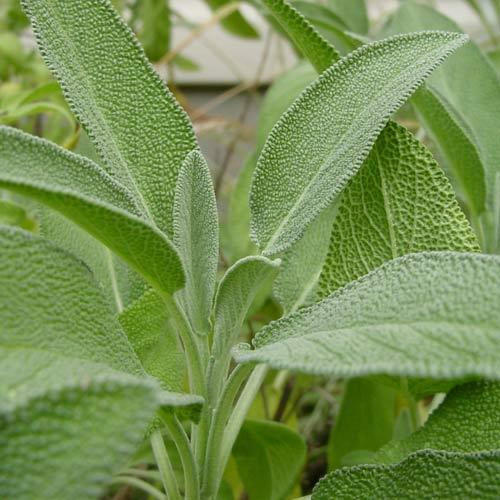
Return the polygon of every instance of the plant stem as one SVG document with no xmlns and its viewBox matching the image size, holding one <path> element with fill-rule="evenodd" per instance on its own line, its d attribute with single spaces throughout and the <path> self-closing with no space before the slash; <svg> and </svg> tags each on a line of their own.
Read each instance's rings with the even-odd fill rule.
<svg viewBox="0 0 500 500">
<path fill-rule="evenodd" d="M 224 387 L 211 422 L 206 449 L 202 478 L 203 484 L 202 488 L 203 498 L 210 498 L 216 495 L 219 486 L 220 470 L 220 459 L 222 442 L 226 424 L 230 416 L 234 401 L 241 386 L 248 376 L 252 369 L 252 365 L 238 365 L 231 374 Z"/>
<path fill-rule="evenodd" d="M 190 329 L 189 324 L 183 313 L 179 308 L 171 295 L 162 293 L 162 296 L 166 305 L 169 315 L 182 341 L 187 361 L 191 392 L 200 395 L 205 395 L 204 371 L 202 358 L 197 340 L 194 333 Z"/>
<path fill-rule="evenodd" d="M 221 447 L 219 467 L 219 476 L 221 476 L 225 468 L 235 441 L 250 407 L 253 402 L 268 371 L 267 365 L 257 365 L 253 370 L 242 392 L 227 424 L 224 430 L 224 435 Z"/>
<path fill-rule="evenodd" d="M 179 500 L 181 499 L 174 471 L 171 463 L 160 431 L 155 431 L 151 437 L 151 444 L 153 452 L 161 477 L 161 479 L 169 500 Z"/>
<path fill-rule="evenodd" d="M 134 477 L 128 476 L 117 476 L 111 480 L 110 484 L 127 484 L 135 487 L 147 493 L 153 497 L 160 500 L 167 500 L 167 497 L 160 491 L 148 483 L 140 479 Z"/>
<path fill-rule="evenodd" d="M 193 453 L 191 449 L 189 440 L 181 424 L 176 416 L 161 410 L 160 415 L 167 428 L 170 435 L 176 446 L 180 456 L 184 471 L 185 487 L 185 497 L 190 500 L 200 500 L 199 481 L 198 472 Z"/>
</svg>

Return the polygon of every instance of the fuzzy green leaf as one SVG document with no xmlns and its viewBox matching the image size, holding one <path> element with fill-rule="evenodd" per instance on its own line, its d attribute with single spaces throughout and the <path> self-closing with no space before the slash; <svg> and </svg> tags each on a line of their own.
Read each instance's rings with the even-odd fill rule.
<svg viewBox="0 0 500 500">
<path fill-rule="evenodd" d="M 316 300 L 318 280 L 324 266 L 328 250 L 332 225 L 337 213 L 337 205 L 333 204 L 322 212 L 319 216 L 307 229 L 303 237 L 284 253 L 278 276 L 274 282 L 273 292 L 286 314 L 296 310 L 304 305 L 308 305 Z"/>
<path fill-rule="evenodd" d="M 168 238 L 144 218 L 128 190 L 115 181 L 91 160 L 69 152 L 49 142 L 8 127 L 0 127 L 0 186 L 32 198 L 58 211 L 85 229 L 124 259 L 151 283 L 167 292 L 173 292 L 184 284 L 183 270 L 177 252 Z"/>
<path fill-rule="evenodd" d="M 372 374 L 387 374 L 395 376 L 424 377 L 439 380 L 451 380 L 464 377 L 481 376 L 500 380 L 500 356 L 496 347 L 500 339 L 500 310 L 497 306 L 500 296 L 500 257 L 478 254 L 446 252 L 427 252 L 408 255 L 388 262 L 361 278 L 338 290 L 319 303 L 291 314 L 264 327 L 254 339 L 255 350 L 236 350 L 235 357 L 238 362 L 258 362 L 267 363 L 276 368 L 283 368 L 310 373 L 348 377 Z M 421 383 L 417 391 L 422 394 L 440 390 L 439 385 Z"/>
<path fill-rule="evenodd" d="M 500 384 L 495 382 L 474 382 L 454 388 L 447 396 L 445 400 L 430 416 L 424 426 L 404 440 L 394 441 L 383 447 L 373 458 L 374 463 L 391 463 L 400 461 L 410 454 L 424 448 L 429 448 L 437 450 L 457 452 L 479 452 L 497 449 L 500 442 Z"/>
<path fill-rule="evenodd" d="M 479 215 L 485 208 L 486 189 L 484 175 L 484 169 L 475 143 L 465 124 L 460 122 L 460 118 L 454 115 L 452 108 L 443 96 L 435 89 L 423 87 L 415 93 L 411 100 L 420 120 L 433 140 L 449 168 L 455 182 L 472 213 Z"/>
<path fill-rule="evenodd" d="M 138 360 L 114 316 L 110 307 L 88 269 L 74 257 L 45 240 L 14 228 L 0 227 L 0 252 L 2 264 L 0 271 L 0 344 L 5 347 L 26 347 L 47 350 L 68 356 L 106 364 L 116 369 L 136 374 L 144 373 Z"/>
<path fill-rule="evenodd" d="M 269 421 L 246 420 L 241 429 L 233 448 L 232 453 L 237 465 L 239 474 L 243 482 L 245 489 L 251 498 L 262 500 L 282 500 L 290 491 L 306 459 L 306 447 L 302 438 L 289 428 L 282 424 Z"/>
<path fill-rule="evenodd" d="M 141 362 L 146 372 L 159 380 L 164 388 L 173 391 L 182 391 L 186 374 L 186 369 L 184 355 L 175 333 L 170 326 L 165 304 L 162 300 L 153 290 L 149 290 L 139 299 L 133 303 L 121 313 L 118 319 L 130 342 Z"/>
<path fill-rule="evenodd" d="M 0 224 L 17 226 L 30 231 L 34 231 L 37 227 L 37 222 L 30 216 L 25 208 L 11 201 L 0 199 Z"/>
<path fill-rule="evenodd" d="M 237 341 L 243 322 L 255 296 L 261 287 L 277 274 L 280 263 L 278 259 L 273 261 L 261 256 L 250 256 L 240 260 L 227 270 L 219 285 L 215 301 L 214 324 L 214 350 L 219 353 L 224 352 L 225 347 L 233 344 Z"/>
<path fill-rule="evenodd" d="M 172 210 L 177 174 L 186 155 L 196 147 L 196 139 L 188 118 L 150 65 L 131 31 L 119 17 L 107 0 L 83 0 L 76 3 L 63 0 L 23 0 L 22 3 L 31 21 L 41 50 L 47 64 L 61 84 L 68 102 L 94 143 L 105 166 L 125 186 L 130 190 L 138 204 L 156 223 L 160 229 L 170 234 L 172 227 Z"/>
<path fill-rule="evenodd" d="M 194 331 L 200 335 L 207 334 L 210 328 L 209 320 L 212 308 L 217 272 L 219 235 L 217 205 L 210 172 L 205 160 L 199 151 L 194 151 L 187 157 L 179 174 L 174 204 L 174 235 L 173 240 L 180 255 L 184 268 L 186 279 L 185 288 L 178 293 L 181 302 L 188 316 Z"/>
<path fill-rule="evenodd" d="M 40 499 L 92 499 L 100 497 L 111 476 L 124 466 L 140 442 L 157 406 L 157 388 L 151 381 L 115 371 L 101 365 L 26 347 L 5 345 L 3 331 L 0 335 L 0 448 L 0 497 L 23 500 Z"/>
<path fill-rule="evenodd" d="M 388 121 L 390 116 L 444 58 L 464 43 L 467 38 L 462 35 L 440 32 L 426 32 L 400 36 L 360 47 L 326 71 L 309 87 L 300 96 L 275 126 L 259 159 L 252 186 L 250 201 L 252 216 L 252 235 L 266 255 L 273 255 L 287 248 L 302 236 L 307 226 L 335 199 L 358 170 L 368 153 L 376 138 Z"/>
<path fill-rule="evenodd" d="M 377 140 L 370 154 L 357 175 L 351 181 L 343 193 L 331 235 L 330 248 L 320 280 L 320 296 L 325 297 L 338 288 L 366 274 L 387 261 L 405 254 L 426 251 L 448 250 L 457 251 L 478 251 L 479 247 L 474 234 L 464 214 L 456 201 L 453 190 L 445 175 L 428 150 L 413 137 L 411 133 L 392 121 L 386 127 Z"/>
<path fill-rule="evenodd" d="M 396 390 L 369 377 L 348 379 L 345 387 L 340 410 L 336 418 L 335 424 L 330 435 L 328 446 L 328 466 L 331 471 L 345 465 L 344 461 L 348 455 L 352 456 L 353 452 L 360 450 L 372 453 L 391 440 L 396 417 Z"/>
<path fill-rule="evenodd" d="M 500 112 L 500 79 L 495 70 L 476 44 L 470 43 L 459 51 L 434 73 L 427 83 L 429 87 L 438 91 L 439 95 L 443 96 L 459 122 L 464 124 L 475 142 L 484 169 L 487 209 L 494 212 L 497 201 L 495 190 L 495 178 L 500 169 L 500 150 L 496 131 Z M 460 28 L 451 20 L 430 7 L 411 0 L 404 2 L 391 18 L 383 31 L 383 37 L 391 34 L 426 29 L 437 29 L 455 32 L 461 32 Z M 495 251 L 493 243 L 495 231 L 500 231 L 499 227 L 487 231 L 487 251 Z M 478 170 L 477 174 L 481 177 L 482 173 Z"/>
<path fill-rule="evenodd" d="M 336 49 L 327 42 L 304 17 L 299 11 L 285 0 L 262 0 L 262 2 L 269 11 L 291 38 L 294 43 L 320 73 L 329 67 L 340 58 Z"/>
<path fill-rule="evenodd" d="M 467 500 L 472 498 L 497 499 L 500 494 L 500 486 L 498 480 L 500 472 L 500 451 L 474 454 L 466 454 L 425 450 L 409 456 L 406 460 L 398 464 L 389 466 L 384 465 L 378 466 L 369 465 L 351 468 L 345 468 L 332 472 L 320 481 L 313 491 L 312 500 L 330 500 L 334 498 L 340 500 L 366 498 L 384 500 L 388 498 L 449 499 Z"/>
</svg>

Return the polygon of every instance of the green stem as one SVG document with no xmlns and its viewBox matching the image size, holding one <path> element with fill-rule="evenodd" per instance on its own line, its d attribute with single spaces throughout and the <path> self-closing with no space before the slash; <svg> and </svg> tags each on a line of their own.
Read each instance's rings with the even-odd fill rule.
<svg viewBox="0 0 500 500">
<path fill-rule="evenodd" d="M 211 422 L 206 448 L 206 454 L 204 462 L 202 478 L 203 484 L 202 490 L 203 494 L 203 498 L 210 498 L 216 495 L 219 486 L 220 470 L 220 460 L 221 448 L 226 424 L 231 414 L 233 403 L 241 386 L 248 376 L 252 369 L 252 365 L 239 365 L 232 372 L 224 387 Z"/>
<path fill-rule="evenodd" d="M 248 379 L 228 422 L 225 428 L 221 447 L 219 469 L 219 481 L 224 471 L 231 452 L 232 448 L 242 426 L 245 418 L 254 400 L 267 373 L 268 369 L 267 365 L 259 365 L 254 368 L 252 373 Z"/>
<path fill-rule="evenodd" d="M 155 431 L 151 437 L 151 445 L 165 491 L 169 500 L 179 500 L 181 499 L 174 471 L 171 463 L 160 431 Z"/>
<path fill-rule="evenodd" d="M 165 411 L 161 411 L 160 415 L 167 428 L 170 435 L 176 446 L 180 456 L 184 471 L 185 487 L 185 497 L 190 500 L 200 500 L 199 481 L 198 472 L 193 453 L 191 449 L 189 440 L 181 424 L 175 415 L 170 414 Z"/>
<path fill-rule="evenodd" d="M 187 359 L 188 370 L 190 383 L 191 392 L 200 395 L 205 395 L 205 388 L 203 362 L 198 343 L 194 333 L 191 330 L 182 310 L 180 310 L 172 296 L 168 294 L 162 294 L 169 315 L 182 341 Z"/>
<path fill-rule="evenodd" d="M 167 497 L 160 491 L 148 483 L 140 479 L 134 477 L 128 476 L 117 476 L 111 480 L 110 484 L 125 484 L 133 486 L 147 493 L 153 497 L 159 500 L 167 500 Z"/>
</svg>

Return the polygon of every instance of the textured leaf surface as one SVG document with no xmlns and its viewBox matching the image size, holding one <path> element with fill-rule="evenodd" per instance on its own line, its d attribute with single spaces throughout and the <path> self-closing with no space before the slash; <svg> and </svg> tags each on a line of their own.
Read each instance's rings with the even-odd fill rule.
<svg viewBox="0 0 500 500">
<path fill-rule="evenodd" d="M 337 208 L 335 204 L 323 211 L 319 216 L 307 229 L 303 237 L 284 253 L 278 276 L 275 281 L 273 289 L 274 294 L 283 308 L 285 313 L 293 312 L 303 305 L 308 305 L 316 300 L 318 280 L 322 271 L 327 255 L 333 221 L 337 212 Z"/>
<path fill-rule="evenodd" d="M 179 175 L 174 204 L 174 241 L 183 262 L 186 280 L 185 288 L 178 293 L 195 333 L 207 334 L 210 328 L 209 321 L 215 289 L 218 260 L 218 250 L 219 236 L 217 206 L 210 172 L 206 163 L 200 152 L 194 151 L 186 159 Z"/>
<path fill-rule="evenodd" d="M 391 115 L 442 60 L 466 41 L 465 36 L 441 32 L 427 32 L 401 36 L 363 46 L 350 54 L 322 74 L 296 101 L 275 126 L 265 146 L 258 163 L 253 182 L 250 200 L 252 215 L 252 235 L 266 255 L 272 255 L 285 249 L 302 236 L 306 228 L 318 214 L 336 198 L 356 172 Z"/>
<path fill-rule="evenodd" d="M 34 349 L 5 345 L 3 331 L 0 337 L 1 376 L 0 381 L 0 492 L 1 498 L 32 499 L 61 499 L 74 498 L 89 499 L 99 497 L 108 479 L 122 467 L 140 442 L 157 406 L 156 387 L 150 381 L 114 371 L 101 365 Z"/>
<path fill-rule="evenodd" d="M 144 218 L 127 189 L 119 184 L 89 159 L 66 151 L 47 141 L 33 137 L 8 127 L 0 127 L 0 186 L 32 198 L 60 212 L 78 224 L 117 253 L 154 285 L 170 293 L 182 286 L 184 280 L 182 268 L 178 255 L 169 239 Z"/>
<path fill-rule="evenodd" d="M 456 201 L 453 190 L 445 175 L 428 150 L 404 128 L 391 121 L 380 135 L 357 176 L 353 178 L 343 193 L 332 231 L 329 251 L 320 280 L 320 296 L 325 297 L 333 291 L 362 276 L 387 261 L 405 254 L 426 251 L 448 250 L 457 251 L 479 251 L 475 236 L 465 216 Z"/>
<path fill-rule="evenodd" d="M 468 206 L 474 214 L 480 214 L 485 208 L 486 189 L 483 166 L 475 142 L 467 128 L 465 123 L 461 123 L 459 117 L 455 116 L 449 104 L 443 96 L 439 95 L 437 90 L 423 87 L 416 92 L 411 101 L 419 117 L 450 169 L 452 175 L 462 195 L 467 201 Z"/>
<path fill-rule="evenodd" d="M 500 337 L 500 311 L 497 306 L 500 292 L 500 259 L 495 256 L 465 253 L 443 252 L 430 252 L 408 255 L 388 262 L 367 275 L 339 290 L 320 302 L 269 324 L 258 333 L 254 341 L 256 349 L 236 352 L 238 362 L 253 361 L 268 363 L 275 368 L 284 368 L 311 373 L 348 377 L 371 374 L 383 374 L 440 379 L 452 379 L 469 376 L 500 377 L 497 345 Z M 426 393 L 426 387 L 420 387 L 419 392 Z"/>
<path fill-rule="evenodd" d="M 131 31 L 118 16 L 107 0 L 83 0 L 77 3 L 60 0 L 23 0 L 23 5 L 30 18 L 45 61 L 61 84 L 68 102 L 94 143 L 105 165 L 132 193 L 140 205 L 168 235 L 171 231 L 173 198 L 178 171 L 185 156 L 196 147 L 194 132 L 187 116 L 164 85 L 149 63 Z"/>
<path fill-rule="evenodd" d="M 232 451 L 233 457 L 235 458 L 239 473 L 249 497 L 261 500 L 280 500 L 286 496 L 292 488 L 296 478 L 305 461 L 306 453 L 306 447 L 302 438 L 285 425 L 269 421 L 246 420 L 241 429 Z"/>
<path fill-rule="evenodd" d="M 83 229 L 57 212 L 46 207 L 38 206 L 38 215 L 40 222 L 40 234 L 83 261 L 91 270 L 96 280 L 104 290 L 106 296 L 114 306 L 115 310 L 119 313 L 142 295 L 148 286 L 138 273 L 134 271 L 121 259 L 108 248 Z"/>
<path fill-rule="evenodd" d="M 215 332 L 214 343 L 215 349 L 223 352 L 225 346 L 234 344 L 238 338 L 242 324 L 255 296 L 263 284 L 276 275 L 280 264 L 279 260 L 272 261 L 263 256 L 250 256 L 240 260 L 227 270 L 219 286 L 215 300 L 214 327 Z"/>
<path fill-rule="evenodd" d="M 119 321 L 146 372 L 159 380 L 164 388 L 173 391 L 182 391 L 186 372 L 184 356 L 175 333 L 170 329 L 166 307 L 163 301 L 153 290 L 149 290 L 139 299 L 132 304 L 120 314 Z"/>
<path fill-rule="evenodd" d="M 340 57 L 336 49 L 329 44 L 311 25 L 303 16 L 302 14 L 285 0 L 262 0 L 262 2 L 273 16 L 285 30 L 300 50 L 319 72 L 323 71 L 333 64 Z"/>
<path fill-rule="evenodd" d="M 331 473 L 321 480 L 313 491 L 312 500 L 351 499 L 367 498 L 374 499 L 401 498 L 413 498 L 426 499 L 445 498 L 465 500 L 473 498 L 496 499 L 500 493 L 498 478 L 500 471 L 500 452 L 493 452 L 478 454 L 464 454 L 424 450 L 412 455 L 399 464 L 388 466 L 366 466 L 340 469 Z"/>
<path fill-rule="evenodd" d="M 103 295 L 88 269 L 72 256 L 49 242 L 18 229 L 3 227 L 0 231 L 0 252 L 2 264 L 0 268 L 0 344 L 5 347 L 30 347 L 106 364 L 116 369 L 138 374 L 144 374 L 140 364 Z"/>
<path fill-rule="evenodd" d="M 327 6 L 313 3 L 301 0 L 302 1 L 294 1 L 293 5 L 319 33 L 322 37 L 342 55 L 345 55 L 363 44 L 356 38 L 347 33 L 347 27 L 343 21 Z"/>
<path fill-rule="evenodd" d="M 424 426 L 404 440 L 394 441 L 383 447 L 374 457 L 374 462 L 383 463 L 398 462 L 410 454 L 424 448 L 447 451 L 460 452 L 478 452 L 498 449 L 500 441 L 500 384 L 493 382 L 473 382 L 455 388 L 447 395 L 445 400 L 430 416 Z"/>
<path fill-rule="evenodd" d="M 27 230 L 34 231 L 37 227 L 37 222 L 32 218 L 24 207 L 14 202 L 2 199 L 0 199 L 0 224 L 17 226 Z"/>
<path fill-rule="evenodd" d="M 434 73 L 428 82 L 429 87 L 436 89 L 447 101 L 461 121 L 466 124 L 474 139 L 484 168 L 487 191 L 487 200 L 491 209 L 496 199 L 495 186 L 495 177 L 500 165 L 500 150 L 496 131 L 500 112 L 500 79 L 486 57 L 474 43 L 469 43 Z M 460 28 L 451 20 L 428 6 L 410 0 L 404 2 L 392 17 L 384 30 L 383 35 L 426 29 L 437 29 L 457 32 L 461 32 Z"/>
<path fill-rule="evenodd" d="M 336 469 L 346 464 L 342 461 L 347 455 L 360 450 L 368 452 L 374 452 L 391 440 L 396 417 L 396 399 L 397 391 L 386 385 L 382 384 L 371 378 L 354 378 L 347 381 L 340 409 L 330 436 L 328 447 L 328 470 Z"/>
</svg>

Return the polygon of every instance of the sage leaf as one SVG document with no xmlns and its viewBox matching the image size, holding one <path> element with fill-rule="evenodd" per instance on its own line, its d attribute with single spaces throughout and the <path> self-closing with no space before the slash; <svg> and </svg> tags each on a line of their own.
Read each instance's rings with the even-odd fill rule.
<svg viewBox="0 0 500 500">
<path fill-rule="evenodd" d="M 155 291 L 149 290 L 140 298 L 134 302 L 121 313 L 118 318 L 121 325 L 127 336 L 129 341 L 147 373 L 159 380 L 164 389 L 179 392 L 183 390 L 185 378 L 187 373 L 184 355 L 175 332 L 170 327 L 165 304 Z"/>
<path fill-rule="evenodd" d="M 216 296 L 214 312 L 214 351 L 220 353 L 224 352 L 226 346 L 234 344 L 238 339 L 245 316 L 261 286 L 277 274 L 280 263 L 279 258 L 273 261 L 261 256 L 249 256 L 240 260 L 227 270 L 219 285 Z"/>
<path fill-rule="evenodd" d="M 308 305 L 316 301 L 318 280 L 324 266 L 330 242 L 330 235 L 332 228 L 332 223 L 337 213 L 337 205 L 333 204 L 322 212 L 319 216 L 307 229 L 303 237 L 283 254 L 280 271 L 274 283 L 273 292 L 286 314 L 294 311 L 304 305 Z"/>
<path fill-rule="evenodd" d="M 3 332 L 0 336 L 0 356 L 2 360 L 0 372 L 0 492 L 1 498 L 32 499 L 64 499 L 68 498 L 91 499 L 100 497 L 112 476 L 124 466 L 140 442 L 157 406 L 157 387 L 149 380 L 114 371 L 102 365 L 38 349 L 4 345 Z"/>
<path fill-rule="evenodd" d="M 173 241 L 181 257 L 184 268 L 186 280 L 184 289 L 178 292 L 179 298 L 185 309 L 194 331 L 200 335 L 207 334 L 210 328 L 209 320 L 212 308 L 216 282 L 219 236 L 217 206 L 210 172 L 207 164 L 200 152 L 194 150 L 186 159 L 179 174 L 174 205 L 174 234 Z"/>
<path fill-rule="evenodd" d="M 345 460 L 358 450 L 364 450 L 373 453 L 391 440 L 396 418 L 396 411 L 397 391 L 393 388 L 383 384 L 371 377 L 351 378 L 346 383 L 339 412 L 331 432 L 328 444 L 328 467 L 330 471 L 345 465 Z M 365 461 L 367 456 L 365 452 Z"/>
<path fill-rule="evenodd" d="M 352 31 L 361 34 L 366 34 L 368 30 L 368 17 L 367 8 L 365 0 L 327 0 L 327 6 L 341 18 L 349 28 Z"/>
<path fill-rule="evenodd" d="M 306 454 L 306 447 L 302 437 L 286 426 L 277 422 L 253 420 L 246 420 L 241 429 L 232 451 L 239 473 L 245 488 L 250 497 L 262 500 L 280 500 L 290 493 L 297 476 L 305 462 Z"/>
<path fill-rule="evenodd" d="M 245 38 L 258 38 L 259 35 L 255 28 L 246 20 L 239 10 L 237 10 L 222 18 L 221 23 L 222 27 L 232 34 Z M 214 10 L 219 9 L 231 4 L 231 0 L 206 0 L 206 3 Z"/>
<path fill-rule="evenodd" d="M 167 236 L 146 220 L 127 189 L 115 181 L 91 160 L 69 152 L 43 139 L 39 139 L 12 128 L 0 126 L 0 186 L 32 198 L 60 212 L 85 229 L 124 259 L 153 285 L 167 292 L 173 292 L 184 284 L 183 270 L 177 252 Z"/>
<path fill-rule="evenodd" d="M 455 115 L 451 106 L 443 96 L 435 89 L 422 87 L 415 94 L 411 100 L 421 122 L 433 140 L 446 163 L 454 180 L 459 192 L 466 201 L 469 208 L 473 214 L 478 215 L 486 209 L 486 188 L 484 174 L 484 170 L 476 143 L 465 123 L 461 123 L 460 117 Z"/>
<path fill-rule="evenodd" d="M 262 2 L 269 11 L 291 38 L 294 43 L 319 72 L 323 71 L 337 61 L 340 57 L 336 49 L 327 42 L 309 23 L 302 15 L 302 14 L 285 0 L 262 0 Z"/>
<path fill-rule="evenodd" d="M 86 0 L 69 4 L 64 0 L 23 0 L 22 4 L 31 21 L 41 51 L 45 61 L 61 85 L 71 108 L 89 135 L 109 172 L 128 188 L 143 211 L 167 234 L 171 234 L 173 200 L 178 171 L 185 156 L 196 147 L 196 140 L 189 119 L 153 69 L 129 28 L 119 17 L 107 0 Z"/>
<path fill-rule="evenodd" d="M 319 500 L 363 498 L 381 499 L 392 498 L 449 498 L 465 500 L 472 498 L 491 499 L 498 498 L 499 493 L 498 476 L 500 472 L 500 455 L 499 451 L 466 454 L 423 450 L 410 456 L 399 464 L 388 466 L 384 465 L 378 466 L 369 465 L 352 468 L 345 468 L 332 472 L 320 481 L 313 491 L 312 500 Z"/>
<path fill-rule="evenodd" d="M 110 306 L 88 269 L 74 257 L 45 240 L 22 230 L 0 226 L 0 252 L 2 263 L 0 270 L 0 345 L 4 347 L 26 346 L 33 349 L 46 350 L 68 356 L 105 364 L 115 369 L 140 375 L 144 372 L 125 335 L 114 317 Z"/>
<path fill-rule="evenodd" d="M 327 205 L 331 204 L 355 174 L 366 157 L 377 136 L 388 121 L 391 115 L 445 57 L 466 42 L 466 36 L 442 32 L 426 32 L 399 36 L 360 47 L 326 71 L 309 87 L 300 96 L 274 127 L 259 159 L 253 181 L 250 199 L 252 235 L 266 255 L 273 255 L 287 248 L 302 236 L 306 228 Z"/>
<path fill-rule="evenodd" d="M 476 144 L 483 165 L 486 188 L 486 199 L 488 212 L 494 212 L 496 203 L 495 178 L 499 171 L 500 159 L 496 130 L 500 113 L 500 80 L 495 70 L 476 44 L 472 42 L 460 50 L 432 75 L 427 84 L 431 90 L 436 89 L 440 96 L 444 97 L 455 115 L 459 117 L 459 122 L 465 124 Z M 428 6 L 410 0 L 404 2 L 389 20 L 381 35 L 386 36 L 397 33 L 426 29 L 434 29 L 461 32 L 460 28 L 451 20 Z M 486 230 L 487 244 L 485 250 L 495 252 L 494 235 L 500 231 L 498 226 Z M 482 176 L 481 172 L 477 170 L 477 175 Z M 495 213 L 489 215 L 495 218 Z M 494 221 L 488 221 L 490 226 Z"/>
<path fill-rule="evenodd" d="M 272 367 L 316 374 L 350 377 L 373 374 L 427 378 L 448 381 L 460 378 L 477 376 L 495 379 L 500 379 L 498 345 L 500 334 L 500 312 L 497 306 L 500 290 L 500 261 L 499 257 L 470 253 L 440 252 L 426 252 L 418 254 L 412 254 L 389 261 L 363 277 L 338 290 L 316 304 L 293 313 L 264 327 L 254 338 L 255 350 L 235 349 L 235 357 L 238 362 L 254 362 L 269 363 Z M 439 391 L 439 384 L 435 383 L 417 388 L 420 394 Z"/>
<path fill-rule="evenodd" d="M 500 441 L 500 421 L 499 417 L 500 397 L 500 383 L 485 381 L 468 383 L 454 388 L 447 395 L 444 401 L 430 416 L 424 426 L 405 439 L 391 442 L 380 449 L 373 459 L 373 463 L 391 463 L 400 461 L 410 454 L 424 448 L 429 448 L 437 450 L 459 452 L 479 452 L 497 449 Z"/>
<path fill-rule="evenodd" d="M 479 247 L 471 227 L 457 202 L 452 188 L 445 175 L 428 150 L 403 127 L 392 122 L 385 127 L 359 172 L 350 182 L 344 191 L 333 227 L 328 254 L 319 282 L 320 296 L 325 297 L 335 290 L 367 273 L 387 261 L 405 254 L 432 250 L 479 251 Z"/>
</svg>

